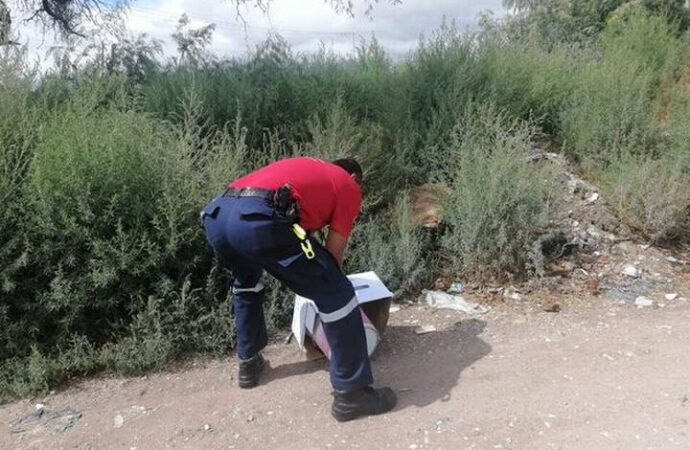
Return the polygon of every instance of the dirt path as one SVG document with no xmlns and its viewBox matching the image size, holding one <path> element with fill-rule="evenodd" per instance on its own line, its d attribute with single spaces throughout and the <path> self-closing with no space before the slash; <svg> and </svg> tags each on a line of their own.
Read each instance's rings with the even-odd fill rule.
<svg viewBox="0 0 690 450">
<path fill-rule="evenodd" d="M 680 300 L 662 309 L 639 309 L 602 298 L 564 307 L 561 313 L 501 311 L 500 307 L 478 320 L 454 312 L 433 311 L 420 307 L 407 307 L 392 315 L 393 325 L 374 362 L 378 384 L 394 386 L 401 401 L 394 413 L 338 425 L 329 415 L 330 398 L 324 362 L 302 362 L 294 345 L 275 344 L 266 351 L 272 367 L 266 383 L 254 390 L 240 391 L 230 379 L 236 368 L 222 361 L 198 362 L 177 372 L 153 375 L 143 378 L 90 380 L 45 398 L 20 401 L 0 407 L 0 448 L 5 449 L 293 449 L 353 448 L 370 449 L 689 449 L 690 441 L 690 304 Z M 82 412 L 81 420 L 64 432 L 53 432 L 56 421 L 18 433 L 10 433 L 9 423 L 30 414 L 37 402 L 54 412 L 68 406 Z M 421 336 L 414 333 L 415 326 L 434 324 L 439 331 Z"/>
</svg>

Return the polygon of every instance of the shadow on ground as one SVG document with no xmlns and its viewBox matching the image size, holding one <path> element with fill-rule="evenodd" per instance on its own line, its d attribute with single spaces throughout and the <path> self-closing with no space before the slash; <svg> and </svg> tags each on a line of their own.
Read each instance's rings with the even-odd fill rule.
<svg viewBox="0 0 690 450">
<path fill-rule="evenodd" d="M 452 390 L 458 383 L 462 372 L 490 353 L 493 348 L 480 337 L 486 326 L 486 322 L 475 319 L 459 321 L 446 329 L 418 336 L 415 332 L 416 327 L 406 326 L 395 326 L 390 328 L 380 349 L 374 365 L 377 378 L 376 385 L 389 385 L 399 392 L 399 404 L 397 410 L 412 406 L 423 407 L 441 400 L 448 400 Z"/>
<path fill-rule="evenodd" d="M 486 322 L 474 318 L 455 323 L 446 329 L 422 335 L 415 334 L 416 327 L 408 326 L 393 326 L 388 329 L 381 345 L 374 356 L 372 362 L 376 380 L 375 386 L 390 386 L 398 392 L 399 400 L 398 411 L 410 406 L 423 407 L 441 400 L 447 400 L 453 388 L 458 384 L 461 373 L 482 358 L 488 355 L 493 348 L 479 337 L 486 327 Z M 280 379 L 328 369 L 324 359 L 313 361 L 302 361 L 271 367 L 266 373 L 264 384 Z"/>
<path fill-rule="evenodd" d="M 311 361 L 301 361 L 273 366 L 269 360 L 267 369 L 264 376 L 263 373 L 261 383 L 263 385 L 285 378 L 307 374 L 319 371 L 328 371 L 327 360 L 324 358 Z"/>
</svg>

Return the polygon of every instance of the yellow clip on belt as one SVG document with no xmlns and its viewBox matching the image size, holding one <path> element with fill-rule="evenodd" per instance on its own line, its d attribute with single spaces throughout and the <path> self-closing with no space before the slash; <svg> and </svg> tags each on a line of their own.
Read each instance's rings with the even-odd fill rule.
<svg viewBox="0 0 690 450">
<path fill-rule="evenodd" d="M 293 231 L 297 237 L 301 241 L 300 244 L 301 248 L 307 259 L 311 260 L 315 258 L 316 256 L 311 243 L 307 237 L 306 231 L 298 224 L 293 224 Z"/>
</svg>

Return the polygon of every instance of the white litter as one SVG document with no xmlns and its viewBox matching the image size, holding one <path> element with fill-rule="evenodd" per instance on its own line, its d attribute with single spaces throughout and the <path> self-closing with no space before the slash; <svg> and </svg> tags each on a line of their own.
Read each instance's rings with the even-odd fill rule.
<svg viewBox="0 0 690 450">
<path fill-rule="evenodd" d="M 639 296 L 641 297 L 637 297 L 635 301 L 635 305 L 642 308 L 643 307 L 647 307 L 652 306 L 654 305 L 654 301 L 650 299 L 643 296 Z"/>
<path fill-rule="evenodd" d="M 449 293 L 454 294 L 459 294 L 464 292 L 465 288 L 463 283 L 459 282 L 456 282 L 452 283 L 448 291 Z"/>
<path fill-rule="evenodd" d="M 473 303 L 466 301 L 463 297 L 439 291 L 422 291 L 425 295 L 425 301 L 427 305 L 439 309 L 449 309 L 462 312 L 469 314 L 476 315 L 484 314 L 488 312 L 489 308 Z"/>
<path fill-rule="evenodd" d="M 622 273 L 627 276 L 634 278 L 639 278 L 641 274 L 641 270 L 638 268 L 632 265 L 627 265 L 624 269 Z"/>
<path fill-rule="evenodd" d="M 596 202 L 597 202 L 600 197 L 599 193 L 595 192 L 592 195 L 587 198 L 586 203 L 588 204 L 592 204 Z"/>
<path fill-rule="evenodd" d="M 521 301 L 523 300 L 522 296 L 518 293 L 512 290 L 505 290 L 503 294 L 504 298 L 505 298 L 516 301 Z"/>
<path fill-rule="evenodd" d="M 437 331 L 436 327 L 432 325 L 428 325 L 424 326 L 421 326 L 415 329 L 415 333 L 418 335 L 422 335 L 430 333 Z"/>
</svg>

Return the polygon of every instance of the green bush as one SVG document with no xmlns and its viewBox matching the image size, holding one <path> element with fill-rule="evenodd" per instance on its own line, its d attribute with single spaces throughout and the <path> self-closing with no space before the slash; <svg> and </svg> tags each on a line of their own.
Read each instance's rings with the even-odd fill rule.
<svg viewBox="0 0 690 450">
<path fill-rule="evenodd" d="M 44 388 L 71 373 L 81 373 L 105 368 L 125 372 L 154 368 L 186 351 L 226 351 L 232 344 L 232 326 L 227 302 L 228 276 L 216 270 L 198 222 L 198 210 L 227 181 L 246 171 L 245 133 L 238 124 L 215 130 L 198 125 L 199 108 L 191 94 L 185 108 L 182 127 L 176 129 L 137 110 L 136 104 L 122 94 L 120 80 L 113 79 L 103 83 L 89 83 L 76 90 L 65 106 L 52 112 L 38 130 L 32 157 L 22 188 L 24 210 L 29 211 L 22 223 L 23 255 L 5 283 L 0 320 L 11 325 L 1 331 L 4 375 L 13 366 L 21 383 L 2 380 L 15 393 Z M 74 355 L 75 338 L 94 347 L 83 357 L 92 360 L 86 366 L 62 355 Z M 33 369 L 45 360 L 46 373 Z"/>
<path fill-rule="evenodd" d="M 449 181 L 452 192 L 446 200 L 443 215 L 449 229 L 443 240 L 443 245 L 454 263 L 452 267 L 466 275 L 485 280 L 525 274 L 529 268 L 529 252 L 531 246 L 549 218 L 551 196 L 554 192 L 554 174 L 545 163 L 530 161 L 528 150 L 534 136 L 534 129 L 518 120 L 511 119 L 503 112 L 490 105 L 469 106 L 455 128 L 452 139 Z"/>
<path fill-rule="evenodd" d="M 505 42 L 499 40 L 489 33 L 484 39 L 478 51 L 477 64 L 483 75 L 483 83 L 477 96 L 483 100 L 490 102 L 510 112 L 513 116 L 532 121 L 541 126 L 544 131 L 557 134 L 560 126 L 560 113 L 571 96 L 575 86 L 573 71 L 577 70 L 586 56 L 585 52 L 561 45 L 548 50 L 533 42 Z"/>
<path fill-rule="evenodd" d="M 355 229 L 349 251 L 346 267 L 348 272 L 375 271 L 388 287 L 398 296 L 412 292 L 419 288 L 428 276 L 432 261 L 430 261 L 431 254 L 427 252 L 431 245 L 430 236 L 412 222 L 410 201 L 407 195 L 400 195 L 397 204 L 383 214 L 359 224 Z"/>
<path fill-rule="evenodd" d="M 215 264 L 198 223 L 198 210 L 229 180 L 276 159 L 299 154 L 328 158 L 357 156 L 366 170 L 364 211 L 352 237 L 346 271 L 375 270 L 398 295 L 412 294 L 441 269 L 484 280 L 528 275 L 533 244 L 549 216 L 554 175 L 547 162 L 528 162 L 528 151 L 535 139 L 568 152 L 580 172 L 604 182 L 603 189 L 620 217 L 655 241 L 687 242 L 689 150 L 688 39 L 667 16 L 634 3 L 620 9 L 616 1 L 580 9 L 561 9 L 573 2 L 550 3 L 555 9 L 534 8 L 519 19 L 493 22 L 476 35 L 462 33 L 452 24 L 444 23 L 406 60 L 394 64 L 376 40 L 363 41 L 353 56 L 339 57 L 324 51 L 312 56 L 295 55 L 284 40 L 275 36 L 243 59 L 193 65 L 164 66 L 149 60 L 131 75 L 105 76 L 108 61 L 99 60 L 64 77 L 60 73 L 36 79 L 21 51 L 2 49 L 0 72 L 0 399 L 46 389 L 72 376 L 106 370 L 125 374 L 155 369 L 188 352 L 224 353 L 233 343 L 233 328 L 228 300 L 229 274 Z M 445 203 L 444 228 L 432 232 L 411 225 L 407 192 L 430 181 L 451 188 Z M 270 281 L 266 315 L 273 331 L 285 324 L 291 314 L 292 294 Z"/>
<path fill-rule="evenodd" d="M 690 129 L 687 124 L 690 119 L 690 90 L 687 83 L 688 66 L 681 65 L 676 74 L 672 74 L 671 84 L 660 101 L 659 126 L 663 139 L 651 154 L 642 156 L 627 153 L 612 162 L 599 176 L 603 181 L 603 185 L 609 201 L 619 215 L 629 226 L 643 234 L 653 242 L 690 242 Z"/>
<path fill-rule="evenodd" d="M 654 243 L 680 241 L 690 242 L 690 175 L 685 164 L 681 163 L 678 158 L 666 156 L 660 159 L 627 155 L 612 163 L 601 176 L 607 200 L 619 216 L 632 228 L 640 232 Z"/>
<path fill-rule="evenodd" d="M 658 130 L 652 116 L 654 100 L 666 70 L 676 59 L 675 47 L 676 41 L 669 26 L 663 19 L 639 11 L 629 16 L 624 24 L 614 21 L 607 27 L 594 48 L 599 55 L 582 65 L 575 73 L 575 87 L 572 97 L 561 113 L 563 137 L 567 145 L 580 160 L 602 166 L 626 152 L 646 153 L 659 140 Z"/>
<path fill-rule="evenodd" d="M 591 62 L 579 70 L 573 95 L 560 115 L 565 143 L 575 157 L 584 162 L 598 164 L 604 164 L 609 160 L 632 148 L 644 149 L 653 139 L 654 128 L 650 122 L 651 91 L 654 74 L 643 68 L 623 64 L 624 60 L 606 59 L 601 62 Z"/>
</svg>

